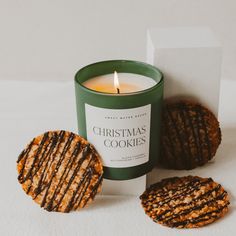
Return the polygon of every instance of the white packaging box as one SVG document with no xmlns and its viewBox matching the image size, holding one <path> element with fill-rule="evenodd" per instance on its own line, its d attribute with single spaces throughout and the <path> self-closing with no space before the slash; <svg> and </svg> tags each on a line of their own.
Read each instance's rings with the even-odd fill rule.
<svg viewBox="0 0 236 236">
<path fill-rule="evenodd" d="M 206 28 L 182 27 L 178 27 L 176 28 L 154 28 L 148 30 L 147 41 L 147 62 L 159 68 L 164 73 L 164 98 L 175 96 L 189 96 L 195 98 L 204 105 L 208 107 L 216 116 L 218 116 L 219 94 L 220 89 L 221 67 L 222 49 L 220 43 L 210 29 Z"/>
</svg>

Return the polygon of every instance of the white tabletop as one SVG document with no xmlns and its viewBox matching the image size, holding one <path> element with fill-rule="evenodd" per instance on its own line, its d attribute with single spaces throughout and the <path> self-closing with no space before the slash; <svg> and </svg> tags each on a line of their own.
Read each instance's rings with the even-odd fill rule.
<svg viewBox="0 0 236 236">
<path fill-rule="evenodd" d="M 145 215 L 138 198 L 133 196 L 98 196 L 91 206 L 81 211 L 67 214 L 47 212 L 34 203 L 22 190 L 17 180 L 16 163 L 17 156 L 31 138 L 47 130 L 62 129 L 73 131 L 77 131 L 74 95 L 74 87 L 72 82 L 58 82 L 0 81 L 0 133 L 1 141 L 0 156 L 1 160 L 0 169 L 0 232 L 0 236 L 11 235 L 42 236 L 71 235 L 162 235 L 166 236 L 179 234 L 186 235 L 236 235 L 236 217 L 235 208 L 236 186 L 235 176 L 236 158 L 236 111 L 235 107 L 236 93 L 236 82 L 226 80 L 222 81 L 220 103 L 220 112 L 219 117 L 223 133 L 223 139 L 216 156 L 210 163 L 190 171 L 178 171 L 159 169 L 155 169 L 148 177 L 149 184 L 170 176 L 197 175 L 212 178 L 223 185 L 229 193 L 231 200 L 230 211 L 225 217 L 210 225 L 199 229 L 181 230 L 167 228 L 153 222 L 149 217 Z"/>
</svg>

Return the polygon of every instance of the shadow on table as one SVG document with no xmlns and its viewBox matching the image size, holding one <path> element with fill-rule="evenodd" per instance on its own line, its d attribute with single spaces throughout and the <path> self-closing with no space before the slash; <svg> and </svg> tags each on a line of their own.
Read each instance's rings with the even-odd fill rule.
<svg viewBox="0 0 236 236">
<path fill-rule="evenodd" d="M 130 200 L 131 197 L 129 196 L 118 196 L 104 195 L 100 195 L 96 197 L 93 203 L 87 208 L 86 207 L 86 211 L 89 210 L 96 210 L 102 208 L 104 209 L 109 207 L 116 206 L 116 205 L 121 204 Z"/>
</svg>

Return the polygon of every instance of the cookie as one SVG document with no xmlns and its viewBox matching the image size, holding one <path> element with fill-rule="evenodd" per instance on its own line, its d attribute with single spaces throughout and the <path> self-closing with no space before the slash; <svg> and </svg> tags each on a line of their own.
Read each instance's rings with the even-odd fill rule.
<svg viewBox="0 0 236 236">
<path fill-rule="evenodd" d="M 221 132 L 218 120 L 212 112 L 197 102 L 185 100 L 180 100 L 178 101 L 167 101 L 164 107 L 163 112 L 161 140 L 160 163 L 167 168 L 176 169 L 192 169 L 198 166 L 202 166 L 203 165 L 213 158 L 221 141 Z"/>
<path fill-rule="evenodd" d="M 175 177 L 164 179 L 157 183 L 152 185 L 140 196 L 141 202 L 146 214 L 151 217 L 153 221 L 169 227 L 184 228 L 191 228 L 200 227 L 209 224 L 222 217 L 223 217 L 228 210 L 229 198 L 227 193 L 220 184 L 213 181 L 212 178 L 203 178 L 196 176 L 187 176 L 185 177 Z"/>
<path fill-rule="evenodd" d="M 82 208 L 92 201 L 97 193 L 100 192 L 101 188 L 103 169 L 102 163 L 98 154 L 94 148 L 83 138 L 71 132 L 63 131 L 49 131 L 33 139 L 21 153 L 17 159 L 18 180 L 25 192 L 32 197 L 32 199 L 42 207 L 48 211 L 68 212 Z"/>
</svg>

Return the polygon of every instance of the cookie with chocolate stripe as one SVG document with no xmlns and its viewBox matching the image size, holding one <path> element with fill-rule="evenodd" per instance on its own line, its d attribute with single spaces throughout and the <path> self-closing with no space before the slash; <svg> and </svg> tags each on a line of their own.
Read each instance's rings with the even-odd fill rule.
<svg viewBox="0 0 236 236">
<path fill-rule="evenodd" d="M 48 211 L 68 212 L 82 208 L 92 201 L 97 193 L 100 192 L 101 188 L 103 169 L 102 163 L 99 155 L 93 147 L 82 137 L 71 132 L 60 130 L 62 131 L 49 131 L 33 139 L 20 154 L 17 161 L 18 180 L 25 192 L 32 197 L 32 199 L 42 207 Z"/>
<path fill-rule="evenodd" d="M 202 166 L 203 165 L 213 158 L 221 141 L 221 132 L 218 121 L 214 114 L 209 110 L 207 108 L 196 102 L 188 100 L 167 100 L 163 110 L 162 128 L 161 139 L 161 153 L 160 161 L 163 166 L 173 169 L 192 169 L 198 166 Z"/>
<path fill-rule="evenodd" d="M 153 221 L 169 227 L 184 228 L 191 228 L 200 227 L 211 223 L 224 216 L 228 209 L 229 201 L 229 197 L 227 193 L 221 185 L 213 181 L 212 178 L 203 178 L 196 176 L 187 176 L 185 177 L 175 177 L 164 179 L 157 183 L 152 185 L 140 196 L 141 202 L 146 214 L 153 219 Z"/>
</svg>

